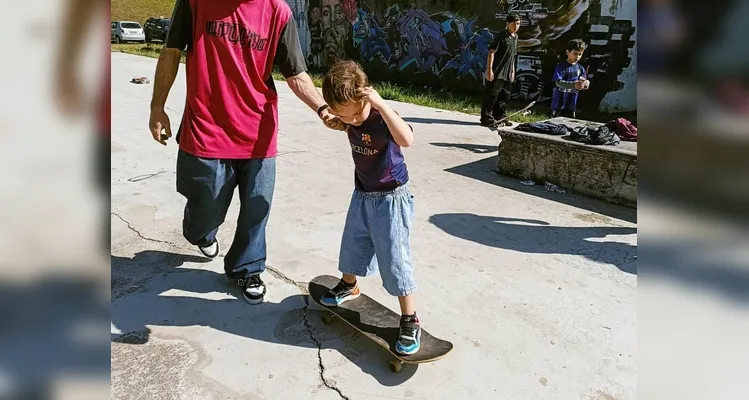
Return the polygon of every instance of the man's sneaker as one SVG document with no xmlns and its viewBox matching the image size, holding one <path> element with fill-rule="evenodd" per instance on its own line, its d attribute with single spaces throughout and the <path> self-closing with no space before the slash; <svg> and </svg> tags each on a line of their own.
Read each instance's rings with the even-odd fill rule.
<svg viewBox="0 0 749 400">
<path fill-rule="evenodd" d="M 202 254 L 209 258 L 214 258 L 219 255 L 220 249 L 218 241 L 215 238 L 210 244 L 204 247 L 198 246 L 198 247 Z"/>
<path fill-rule="evenodd" d="M 322 297 L 320 301 L 323 305 L 333 307 L 338 306 L 347 301 L 352 300 L 360 296 L 360 290 L 357 283 L 351 284 L 346 283 L 342 278 L 338 284 Z"/>
<path fill-rule="evenodd" d="M 491 127 L 495 125 L 496 123 L 496 121 L 494 120 L 489 120 L 487 121 L 480 121 L 480 125 L 486 127 Z"/>
<path fill-rule="evenodd" d="M 238 284 L 242 290 L 243 297 L 249 304 L 259 304 L 263 302 L 266 291 L 266 287 L 259 275 L 254 275 L 248 278 L 241 278 L 237 280 Z"/>
<path fill-rule="evenodd" d="M 418 318 L 415 314 L 411 316 L 401 316 L 399 335 L 395 348 L 398 353 L 406 355 L 412 355 L 418 352 L 420 348 L 420 341 L 421 329 Z"/>
</svg>

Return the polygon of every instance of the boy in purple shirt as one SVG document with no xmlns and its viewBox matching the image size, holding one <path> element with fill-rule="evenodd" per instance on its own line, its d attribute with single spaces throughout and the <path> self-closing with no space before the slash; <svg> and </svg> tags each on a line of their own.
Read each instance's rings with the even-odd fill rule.
<svg viewBox="0 0 749 400">
<path fill-rule="evenodd" d="M 323 81 L 322 92 L 332 114 L 345 123 L 355 165 L 355 186 L 346 219 L 339 257 L 339 269 L 343 275 L 341 281 L 322 298 L 321 302 L 329 306 L 337 306 L 361 295 L 356 278 L 371 276 L 379 269 L 383 284 L 388 293 L 398 297 L 402 314 L 399 335 L 395 348 L 401 354 L 414 354 L 419 351 L 421 328 L 415 310 L 413 293 L 416 289 L 410 255 L 410 232 L 413 220 L 414 202 L 408 183 L 408 171 L 400 148 L 412 145 L 414 137 L 412 129 L 380 96 L 369 84 L 368 79 L 360 65 L 347 59 L 334 64 Z"/>
<path fill-rule="evenodd" d="M 567 56 L 566 60 L 559 63 L 555 68 L 553 78 L 554 85 L 551 109 L 552 109 L 552 117 L 562 116 L 575 118 L 578 95 L 580 90 L 586 90 L 590 87 L 590 82 L 587 78 L 587 72 L 579 63 L 586 47 L 584 42 L 579 39 L 573 39 L 568 43 L 566 52 Z"/>
</svg>

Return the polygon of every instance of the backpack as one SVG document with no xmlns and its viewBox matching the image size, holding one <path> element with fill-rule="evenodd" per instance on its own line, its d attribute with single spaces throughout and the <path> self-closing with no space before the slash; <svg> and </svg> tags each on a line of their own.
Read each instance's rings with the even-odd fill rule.
<svg viewBox="0 0 749 400">
<path fill-rule="evenodd" d="M 591 127 L 583 126 L 574 128 L 570 135 L 570 139 L 577 142 L 594 145 L 617 145 L 620 143 L 620 139 L 614 131 L 609 129 L 606 125 L 604 125 L 597 127 Z"/>
</svg>

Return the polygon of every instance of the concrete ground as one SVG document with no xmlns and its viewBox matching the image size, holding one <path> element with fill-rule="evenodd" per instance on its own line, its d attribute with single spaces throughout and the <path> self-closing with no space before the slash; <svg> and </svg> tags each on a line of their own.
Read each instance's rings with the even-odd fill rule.
<svg viewBox="0 0 749 400">
<path fill-rule="evenodd" d="M 328 130 L 280 81 L 280 131 L 277 184 L 268 231 L 269 249 L 266 302 L 257 306 L 246 305 L 238 290 L 223 277 L 222 259 L 207 260 L 181 237 L 184 200 L 175 190 L 176 143 L 163 147 L 153 141 L 147 127 L 152 86 L 128 83 L 135 76 L 153 76 L 156 60 L 118 53 L 112 53 L 112 395 L 122 399 L 636 399 L 636 335 L 637 250 L 636 211 L 570 194 L 551 193 L 540 186 L 527 187 L 495 173 L 498 135 L 477 125 L 475 116 L 399 103 L 391 103 L 415 128 L 416 144 L 405 151 L 417 205 L 412 242 L 420 320 L 429 333 L 455 343 L 454 352 L 434 364 L 406 365 L 398 375 L 388 371 L 389 353 L 341 322 L 325 326 L 317 309 L 308 309 L 303 290 L 310 279 L 319 274 L 336 274 L 339 243 L 354 179 L 349 145 L 342 133 Z M 183 65 L 167 103 L 173 129 L 177 130 L 185 96 Z M 388 296 L 375 276 L 362 282 L 364 292 L 397 311 L 397 299 Z M 218 236 L 225 251 L 233 236 L 239 201 L 236 197 Z"/>
</svg>

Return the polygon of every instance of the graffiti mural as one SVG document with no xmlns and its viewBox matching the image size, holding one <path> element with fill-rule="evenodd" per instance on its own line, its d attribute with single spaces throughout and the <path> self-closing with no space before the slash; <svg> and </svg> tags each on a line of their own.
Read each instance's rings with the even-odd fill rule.
<svg viewBox="0 0 749 400">
<path fill-rule="evenodd" d="M 357 16 L 357 5 L 356 0 L 309 0 L 308 22 L 309 26 L 311 41 L 310 53 L 308 59 L 313 67 L 320 67 L 330 65 L 337 60 L 349 58 L 354 54 L 353 35 L 353 24 Z"/>
<path fill-rule="evenodd" d="M 494 0 L 483 2 L 465 2 L 463 13 L 475 17 L 467 18 L 456 11 L 431 10 L 437 1 L 415 1 L 408 6 L 389 0 L 292 0 L 309 2 L 305 22 L 309 27 L 309 42 L 308 60 L 313 67 L 324 67 L 339 59 L 351 58 L 361 62 L 370 76 L 375 79 L 401 80 L 423 85 L 440 86 L 452 91 L 473 92 L 482 90 L 488 49 L 496 33 L 504 28 L 504 19 L 509 12 L 517 12 L 521 17 L 516 65 L 517 71 L 512 93 L 514 99 L 531 100 L 549 96 L 552 89 L 550 79 L 555 65 L 566 57 L 564 47 L 569 40 L 580 37 L 589 45 L 581 63 L 587 67 L 593 84 L 585 96 L 581 96 L 580 107 L 599 107 L 602 100 L 611 92 L 636 83 L 618 81 L 625 69 L 635 69 L 633 61 L 635 21 L 607 15 L 621 8 L 621 0 Z"/>
<path fill-rule="evenodd" d="M 308 7 L 307 0 L 286 0 L 290 7 L 294 18 L 297 23 L 300 41 L 304 54 L 309 54 L 310 38 L 309 39 L 310 31 L 308 24 L 308 15 L 307 17 Z"/>
</svg>

